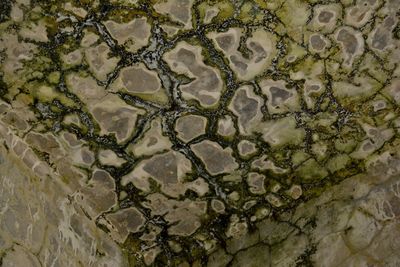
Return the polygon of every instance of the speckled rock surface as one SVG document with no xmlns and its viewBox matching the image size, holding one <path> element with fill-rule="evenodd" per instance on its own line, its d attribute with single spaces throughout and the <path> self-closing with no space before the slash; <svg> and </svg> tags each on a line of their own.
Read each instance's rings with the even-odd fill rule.
<svg viewBox="0 0 400 267">
<path fill-rule="evenodd" d="M 0 266 L 105 266 L 207 266 L 270 267 L 305 266 L 400 266 L 400 45 L 400 0 L 343 0 L 333 1 L 271 0 L 68 0 L 57 1 L 27 0 L 1 0 L 0 5 Z"/>
</svg>

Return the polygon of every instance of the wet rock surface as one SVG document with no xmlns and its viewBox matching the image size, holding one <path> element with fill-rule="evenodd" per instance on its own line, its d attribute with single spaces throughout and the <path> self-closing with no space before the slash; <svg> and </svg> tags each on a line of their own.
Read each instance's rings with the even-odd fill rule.
<svg viewBox="0 0 400 267">
<path fill-rule="evenodd" d="M 0 6 L 0 266 L 373 266 L 399 266 L 400 186 L 400 38 L 399 21 L 400 3 L 395 0 L 325 1 L 284 1 L 104 0 L 61 1 L 3 0 Z"/>
</svg>

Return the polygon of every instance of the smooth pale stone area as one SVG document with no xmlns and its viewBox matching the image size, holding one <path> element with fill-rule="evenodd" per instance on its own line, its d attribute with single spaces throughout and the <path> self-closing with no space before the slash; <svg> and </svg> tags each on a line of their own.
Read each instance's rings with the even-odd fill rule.
<svg viewBox="0 0 400 267">
<path fill-rule="evenodd" d="M 118 157 L 118 155 L 113 151 L 109 149 L 105 150 L 101 150 L 98 154 L 98 156 L 99 162 L 103 165 L 108 165 L 112 166 L 119 167 L 127 161 L 122 158 Z"/>
<path fill-rule="evenodd" d="M 172 143 L 167 136 L 163 135 L 162 128 L 162 123 L 161 118 L 157 118 L 150 122 L 150 128 L 145 132 L 143 136 L 140 140 L 130 144 L 128 147 L 127 151 L 133 153 L 134 156 L 138 157 L 151 155 L 160 152 L 168 150 L 172 147 Z"/>
<path fill-rule="evenodd" d="M 71 2 L 68 2 L 64 4 L 64 9 L 71 12 L 76 15 L 82 18 L 86 17 L 87 13 L 88 12 L 84 9 L 79 7 L 74 6 Z"/>
<path fill-rule="evenodd" d="M 20 35 L 24 38 L 30 39 L 39 42 L 46 42 L 49 40 L 47 34 L 47 32 L 46 23 L 44 19 L 42 19 L 37 22 L 36 23 L 32 22 L 22 27 L 20 31 Z"/>
<path fill-rule="evenodd" d="M 169 0 L 165 1 L 161 1 L 153 6 L 155 10 L 159 13 L 167 15 L 171 17 L 174 21 L 182 23 L 184 29 L 191 29 L 192 27 L 192 11 L 191 9 L 194 2 L 194 0 Z"/>
<path fill-rule="evenodd" d="M 79 191 L 75 197 L 89 216 L 96 218 L 103 213 L 107 211 L 117 204 L 116 184 L 114 180 L 108 172 L 98 169 L 93 172 L 93 174 L 88 184 Z"/>
<path fill-rule="evenodd" d="M 104 42 L 94 47 L 87 48 L 85 51 L 85 58 L 89 66 L 90 70 L 98 80 L 103 81 L 107 80 L 107 75 L 111 73 L 116 67 L 119 61 L 119 57 L 110 57 L 110 49 Z"/>
<path fill-rule="evenodd" d="M 224 213 L 225 209 L 225 205 L 222 201 L 215 199 L 214 198 L 211 202 L 211 207 L 215 212 L 220 213 Z"/>
<path fill-rule="evenodd" d="M 233 171 L 239 167 L 236 161 L 232 155 L 232 148 L 227 148 L 223 149 L 218 143 L 207 140 L 202 141 L 202 142 L 191 145 L 191 148 L 193 151 L 202 161 L 204 163 L 207 170 L 211 175 L 216 175 L 225 173 L 229 173 Z"/>
<path fill-rule="evenodd" d="M 138 18 L 134 19 L 127 23 L 118 23 L 114 21 L 110 20 L 104 22 L 104 24 L 111 35 L 115 39 L 116 39 L 119 45 L 124 45 L 127 49 L 127 50 L 131 52 L 135 52 L 144 46 L 148 45 L 151 32 L 151 25 L 148 23 L 147 18 Z"/>
<path fill-rule="evenodd" d="M 271 147 L 275 148 L 279 148 L 283 146 L 291 144 L 292 145 L 299 145 L 302 143 L 305 136 L 305 130 L 301 128 L 297 128 L 295 119 L 291 117 L 284 117 L 284 118 L 266 122 L 259 128 L 259 132 L 262 133 L 262 137 L 264 141 L 268 143 Z"/>
<path fill-rule="evenodd" d="M 125 186 L 129 183 L 133 183 L 134 186 L 145 192 L 149 192 L 151 191 L 149 179 L 154 180 L 161 185 L 161 191 L 170 197 L 177 198 L 185 194 L 186 190 L 191 190 L 199 196 L 203 196 L 209 192 L 209 187 L 207 181 L 200 177 L 192 181 L 186 181 L 186 175 L 191 172 L 191 164 L 180 152 L 170 151 L 162 154 L 157 154 L 150 158 L 140 162 L 132 172 L 122 177 L 121 184 Z"/>
<path fill-rule="evenodd" d="M 379 5 L 379 1 L 372 0 L 370 1 L 357 1 L 354 5 L 347 8 L 346 7 L 344 20 L 346 24 L 354 27 L 355 28 L 360 28 L 366 24 L 371 18 L 373 14 L 374 9 L 376 9 Z"/>
<path fill-rule="evenodd" d="M 209 108 L 218 104 L 223 88 L 223 83 L 219 71 L 203 63 L 202 48 L 197 46 L 194 46 L 184 41 L 178 43 L 174 49 L 165 53 L 163 57 L 172 70 L 180 74 L 183 74 L 194 80 L 187 84 L 183 84 L 178 88 L 182 91 L 182 96 L 187 100 L 197 100 L 202 107 Z"/>
<path fill-rule="evenodd" d="M 216 17 L 220 11 L 221 10 L 217 7 L 208 6 L 205 12 L 205 13 L 203 21 L 206 24 L 210 23 L 214 17 Z"/>
<path fill-rule="evenodd" d="M 308 41 L 308 46 L 311 52 L 321 53 L 325 52 L 328 47 L 330 47 L 331 43 L 325 36 L 317 33 L 310 35 Z"/>
<path fill-rule="evenodd" d="M 257 151 L 257 149 L 256 144 L 250 141 L 246 140 L 242 140 L 238 143 L 237 147 L 239 154 L 241 157 L 246 158 L 256 153 Z"/>
<path fill-rule="evenodd" d="M 194 200 L 194 201 L 187 198 L 182 201 L 175 200 L 166 198 L 165 196 L 158 193 L 148 195 L 147 202 L 142 204 L 147 208 L 151 209 L 152 216 L 157 215 L 163 215 L 165 214 L 164 218 L 170 225 L 168 228 L 168 233 L 172 235 L 183 236 L 188 236 L 194 233 L 201 225 L 200 219 L 202 215 L 206 214 L 207 208 L 207 202 L 205 201 Z"/>
<path fill-rule="evenodd" d="M 147 94 L 153 94 L 161 89 L 161 83 L 156 72 L 147 69 L 143 63 L 139 63 L 139 64 L 122 69 L 120 73 L 119 80 L 119 86 L 124 87 L 125 90 L 130 93 Z"/>
<path fill-rule="evenodd" d="M 294 184 L 294 185 L 291 186 L 286 192 L 292 199 L 296 199 L 300 198 L 303 192 L 302 189 L 303 188 L 299 185 Z"/>
<path fill-rule="evenodd" d="M 334 95 L 340 103 L 350 109 L 353 109 L 356 105 L 354 104 L 354 100 L 361 100 L 366 99 L 371 96 L 379 90 L 380 83 L 368 76 L 362 77 L 358 76 L 353 78 L 350 80 L 343 80 L 332 83 L 332 89 Z"/>
<path fill-rule="evenodd" d="M 346 26 L 345 27 L 341 27 L 336 30 L 335 35 L 335 40 L 340 44 L 342 52 L 343 63 L 341 64 L 345 67 L 351 67 L 356 57 L 362 55 L 364 51 L 364 40 L 361 32 L 357 31 L 350 27 Z"/>
<path fill-rule="evenodd" d="M 167 35 L 168 37 L 172 37 L 176 35 L 179 32 L 180 28 L 181 27 L 177 27 L 172 25 L 165 24 L 163 24 L 160 26 Z"/>
<path fill-rule="evenodd" d="M 331 33 L 335 28 L 337 24 L 338 18 L 341 17 L 342 10 L 340 4 L 335 3 L 331 3 L 329 4 L 319 5 L 315 5 L 314 8 L 314 15 L 310 25 L 313 30 L 323 33 Z"/>
<path fill-rule="evenodd" d="M 319 96 L 323 93 L 325 88 L 324 87 L 321 82 L 317 81 L 311 81 L 313 80 L 309 81 L 306 81 L 304 85 L 303 92 L 303 100 L 304 98 L 306 104 L 309 109 L 314 109 L 317 102 Z"/>
<path fill-rule="evenodd" d="M 252 133 L 257 125 L 260 123 L 262 117 L 261 108 L 264 102 L 262 98 L 254 93 L 252 86 L 243 86 L 236 90 L 236 91 L 228 108 L 238 117 L 238 125 L 240 133 L 244 135 L 248 135 Z"/>
<path fill-rule="evenodd" d="M 235 124 L 234 123 L 232 117 L 231 117 L 227 115 L 218 120 L 218 124 L 217 133 L 222 136 L 225 137 L 233 137 L 236 132 Z"/>
<path fill-rule="evenodd" d="M 219 49 L 224 53 L 225 57 L 229 60 L 229 64 L 240 80 L 250 80 L 259 75 L 269 66 L 276 52 L 276 37 L 270 33 L 262 29 L 258 29 L 251 33 L 251 37 L 247 39 L 245 43 L 247 48 L 252 51 L 250 58 L 246 58 L 238 51 L 240 44 L 240 40 L 244 32 L 239 28 L 232 28 L 225 32 L 211 32 L 207 34 L 207 37 L 211 38 Z"/>
<path fill-rule="evenodd" d="M 70 91 L 78 96 L 82 101 L 90 103 L 101 99 L 105 97 L 107 93 L 103 87 L 99 86 L 94 78 L 90 76 L 86 73 L 71 73 L 66 76 L 66 82 L 67 86 Z"/>
<path fill-rule="evenodd" d="M 144 63 L 138 63 L 125 67 L 120 70 L 119 74 L 115 80 L 110 84 L 109 89 L 112 92 L 128 93 L 128 94 L 136 96 L 142 99 L 142 100 L 149 101 L 164 105 L 168 103 L 168 97 L 165 90 L 162 85 L 160 79 L 156 70 L 151 70 L 146 67 Z"/>
<path fill-rule="evenodd" d="M 86 29 L 82 31 L 84 35 L 80 43 L 82 47 L 87 48 L 94 44 L 95 43 L 99 40 L 99 36 L 95 33 L 87 30 Z"/>
<path fill-rule="evenodd" d="M 146 114 L 144 110 L 131 106 L 127 104 L 116 95 L 108 95 L 97 103 L 90 107 L 90 111 L 95 119 L 99 124 L 101 129 L 100 132 L 101 135 L 105 135 L 114 134 L 118 143 L 122 143 L 129 139 L 135 130 L 135 126 L 138 115 Z"/>
<path fill-rule="evenodd" d="M 272 114 L 279 114 L 296 111 L 301 111 L 300 100 L 297 92 L 294 88 L 292 89 L 287 89 L 284 81 L 276 81 L 268 79 L 264 79 L 259 83 L 263 93 L 268 97 L 267 106 L 268 104 L 268 111 Z"/>
<path fill-rule="evenodd" d="M 65 66 L 76 66 L 81 64 L 83 59 L 83 55 L 80 49 L 78 49 L 76 50 L 64 55 L 62 55 L 62 59 Z"/>
<path fill-rule="evenodd" d="M 395 79 L 382 90 L 384 95 L 388 97 L 394 101 L 398 105 L 400 105 L 400 79 L 398 78 L 396 79 Z"/>
<path fill-rule="evenodd" d="M 85 147 L 81 146 L 81 147 L 75 149 L 71 149 L 70 151 L 70 155 L 71 159 L 76 165 L 85 167 L 89 167 L 94 163 L 95 159 L 94 153 L 87 147 Z"/>
<path fill-rule="evenodd" d="M 381 52 L 386 51 L 390 49 L 396 48 L 396 47 L 393 43 L 392 33 L 394 29 L 398 23 L 399 19 L 394 15 L 386 17 L 386 18 L 380 23 L 375 26 L 374 30 L 370 33 L 367 41 L 369 46 L 370 47 L 376 51 Z"/>
<path fill-rule="evenodd" d="M 201 197 L 208 193 L 209 191 L 209 186 L 205 179 L 201 178 L 197 178 L 196 180 L 190 182 L 186 182 L 185 185 L 186 188 L 194 192 L 199 196 Z"/>
<path fill-rule="evenodd" d="M 39 262 L 39 261 L 36 256 L 21 246 L 19 245 L 14 245 L 10 253 L 6 253 L 8 254 L 3 258 L 2 259 L 2 266 L 7 267 L 29 266 L 30 267 L 39 267 L 43 265 Z"/>
<path fill-rule="evenodd" d="M 206 129 L 207 119 L 204 117 L 198 115 L 194 115 L 190 114 L 191 115 L 186 115 L 178 118 L 176 121 L 175 126 L 175 130 L 178 134 L 177 135 L 178 138 L 187 143 L 196 138 L 206 133 Z"/>
<path fill-rule="evenodd" d="M 111 235 L 116 241 L 120 243 L 124 243 L 129 233 L 134 233 L 139 232 L 141 228 L 144 224 L 146 220 L 144 216 L 138 209 L 133 207 L 128 208 L 119 210 L 117 212 L 108 214 L 106 216 L 107 220 L 111 223 L 112 227 L 110 227 Z"/>
<path fill-rule="evenodd" d="M 124 186 L 131 183 L 137 188 L 145 192 L 150 192 L 151 190 L 149 179 L 155 180 L 161 187 L 161 189 L 164 193 L 173 197 L 177 197 L 185 192 L 186 188 L 183 184 L 185 176 L 192 171 L 192 163 L 182 154 L 175 151 L 171 151 L 164 153 L 155 155 L 148 159 L 143 160 L 128 174 L 122 177 L 121 184 Z"/>
<path fill-rule="evenodd" d="M 247 183 L 249 187 L 249 191 L 254 194 L 262 194 L 266 193 L 264 182 L 266 178 L 265 175 L 257 173 L 258 172 L 250 172 L 247 177 Z"/>
</svg>

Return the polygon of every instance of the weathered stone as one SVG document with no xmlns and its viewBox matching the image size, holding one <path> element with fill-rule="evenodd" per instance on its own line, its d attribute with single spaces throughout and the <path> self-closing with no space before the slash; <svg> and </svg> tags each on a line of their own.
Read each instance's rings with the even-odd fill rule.
<svg viewBox="0 0 400 267">
<path fill-rule="evenodd" d="M 207 170 L 211 175 L 216 175 L 224 173 L 228 173 L 234 171 L 238 166 L 235 160 L 231 155 L 232 149 L 228 148 L 224 149 L 217 143 L 209 141 L 202 141 L 202 142 L 191 145 L 191 147 L 194 152 L 202 161 L 204 163 Z"/>
<path fill-rule="evenodd" d="M 193 0 L 168 0 L 165 2 L 161 2 L 154 5 L 154 7 L 157 12 L 171 16 L 172 19 L 183 24 L 183 28 L 186 29 L 191 29 L 192 27 L 192 16 L 191 9 L 193 4 Z"/>
<path fill-rule="evenodd" d="M 97 170 L 93 173 L 92 177 L 87 186 L 81 189 L 77 197 L 80 201 L 83 208 L 91 217 L 96 218 L 102 213 L 108 210 L 117 204 L 117 196 L 115 192 L 116 188 L 115 182 L 111 176 L 106 172 L 101 170 Z"/>
<path fill-rule="evenodd" d="M 236 75 L 242 80 L 249 80 L 261 74 L 270 64 L 272 59 L 275 55 L 276 51 L 275 47 L 276 41 L 276 37 L 263 29 L 258 29 L 251 33 L 251 37 L 246 40 L 246 47 L 252 51 L 252 56 L 249 58 L 245 58 L 238 50 L 240 43 L 240 38 L 242 37 L 243 33 L 242 29 L 238 28 L 230 28 L 226 33 L 210 32 L 208 35 L 229 60 L 230 67 L 234 70 Z"/>
<path fill-rule="evenodd" d="M 287 89 L 283 81 L 263 80 L 260 83 L 263 93 L 268 96 L 268 111 L 273 114 L 285 113 L 288 112 L 299 111 L 300 107 L 299 98 L 296 89 Z"/>
<path fill-rule="evenodd" d="M 101 164 L 105 165 L 109 165 L 119 167 L 126 162 L 125 160 L 119 157 L 118 156 L 114 151 L 110 150 L 101 150 L 98 155 L 99 160 Z"/>
<path fill-rule="evenodd" d="M 247 182 L 250 188 L 249 189 L 251 193 L 256 194 L 262 194 L 266 193 L 265 187 L 264 186 L 265 176 L 261 174 L 253 172 L 252 172 L 248 174 L 247 178 Z"/>
<path fill-rule="evenodd" d="M 217 133 L 222 136 L 225 137 L 231 137 L 235 134 L 236 130 L 234 126 L 234 123 L 231 117 L 227 116 L 226 116 L 218 120 L 218 126 Z"/>
<path fill-rule="evenodd" d="M 89 48 L 85 51 L 85 57 L 91 71 L 97 79 L 103 81 L 107 79 L 107 75 L 112 72 L 115 68 L 119 60 L 118 58 L 109 56 L 110 52 L 110 48 L 104 43 L 95 47 Z"/>
<path fill-rule="evenodd" d="M 133 153 L 135 156 L 139 157 L 144 156 L 151 155 L 155 153 L 165 151 L 171 148 L 172 144 L 168 137 L 164 136 L 162 130 L 162 123 L 160 118 L 157 118 L 150 122 L 150 127 L 144 134 L 141 140 L 131 143 L 128 147 L 128 151 Z"/>
<path fill-rule="evenodd" d="M 121 181 L 122 185 L 125 185 L 131 182 L 137 188 L 145 192 L 150 192 L 151 190 L 149 178 L 151 178 L 158 182 L 161 186 L 162 191 L 168 195 L 176 197 L 185 193 L 186 189 L 183 184 L 185 175 L 191 171 L 191 163 L 185 156 L 178 152 L 170 151 L 165 153 L 152 156 L 152 158 L 141 161 L 132 172 L 124 176 Z"/>
<path fill-rule="evenodd" d="M 0 5 L 0 263 L 5 266 L 222 266 L 399 266 L 400 168 L 400 120 L 399 113 L 400 95 L 399 0 L 283 1 L 217 1 L 167 0 L 53 1 L 5 0 Z"/>
<path fill-rule="evenodd" d="M 178 118 L 175 123 L 175 130 L 178 134 L 177 135 L 178 138 L 187 143 L 196 138 L 206 133 L 206 129 L 207 119 L 201 116 L 195 115 L 189 114 L 191 115 L 186 115 Z"/>
<path fill-rule="evenodd" d="M 272 148 L 278 148 L 287 145 L 299 145 L 303 140 L 305 136 L 305 131 L 301 128 L 297 128 L 295 119 L 289 117 L 284 118 L 274 121 L 270 121 L 265 123 L 259 131 L 263 133 L 263 137 L 264 141 L 268 143 Z"/>
<path fill-rule="evenodd" d="M 188 100 L 194 99 L 198 101 L 201 106 L 209 108 L 208 107 L 216 106 L 218 101 L 220 98 L 223 88 L 223 84 L 219 72 L 203 63 L 203 57 L 201 53 L 202 49 L 200 47 L 191 45 L 186 42 L 180 42 L 174 49 L 164 54 L 164 58 L 173 70 L 181 74 L 183 74 L 195 80 L 187 84 L 180 85 L 180 89 L 184 98 Z"/>
<path fill-rule="evenodd" d="M 111 36 L 117 40 L 118 44 L 126 46 L 127 50 L 131 52 L 135 52 L 139 49 L 147 45 L 151 32 L 150 33 L 151 27 L 146 18 L 137 18 L 132 20 L 128 23 L 118 23 L 114 21 L 110 20 L 104 22 L 104 24 L 109 32 L 110 32 Z"/>
<path fill-rule="evenodd" d="M 142 226 L 145 222 L 145 218 L 142 213 L 135 208 L 130 207 L 130 208 L 120 210 L 114 213 L 106 215 L 107 220 L 109 220 L 112 225 L 111 231 L 111 235 L 117 242 L 124 243 L 129 233 L 135 233 L 140 231 Z"/>
<path fill-rule="evenodd" d="M 244 86 L 236 90 L 235 94 L 229 107 L 232 111 L 238 118 L 238 124 L 241 134 L 248 135 L 253 131 L 255 127 L 260 121 L 262 117 L 261 109 L 260 109 L 263 102 L 262 98 L 256 95 L 253 91 L 252 87 L 248 86 Z"/>
</svg>

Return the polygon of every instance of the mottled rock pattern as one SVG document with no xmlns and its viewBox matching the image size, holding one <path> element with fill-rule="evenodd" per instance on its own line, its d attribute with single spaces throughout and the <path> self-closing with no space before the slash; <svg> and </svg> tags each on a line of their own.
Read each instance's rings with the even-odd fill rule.
<svg viewBox="0 0 400 267">
<path fill-rule="evenodd" d="M 315 1 L 285 0 L 260 1 L 126 0 L 39 1 L 23 0 L 2 0 L 0 4 L 0 266 L 375 266 L 399 266 L 400 206 L 400 2 L 396 0 Z"/>
</svg>

